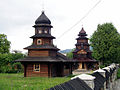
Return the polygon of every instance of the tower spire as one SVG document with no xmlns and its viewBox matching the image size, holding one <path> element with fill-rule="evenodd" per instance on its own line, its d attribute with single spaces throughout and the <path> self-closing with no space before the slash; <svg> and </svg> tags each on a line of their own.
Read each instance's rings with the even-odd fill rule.
<svg viewBox="0 0 120 90">
<path fill-rule="evenodd" d="M 44 0 L 42 0 L 42 12 L 44 12 Z"/>
<path fill-rule="evenodd" d="M 83 29 L 83 25 L 82 23 L 82 27 Z"/>
</svg>

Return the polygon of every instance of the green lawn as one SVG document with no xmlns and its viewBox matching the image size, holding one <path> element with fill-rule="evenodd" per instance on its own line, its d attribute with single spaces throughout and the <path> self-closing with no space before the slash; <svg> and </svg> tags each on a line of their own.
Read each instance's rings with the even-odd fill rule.
<svg viewBox="0 0 120 90">
<path fill-rule="evenodd" d="M 64 77 L 50 78 L 36 77 L 28 77 L 24 78 L 23 75 L 24 74 L 6 74 L 0 73 L 0 90 L 44 90 L 59 84 L 64 82 L 70 80 L 70 77 Z"/>
</svg>

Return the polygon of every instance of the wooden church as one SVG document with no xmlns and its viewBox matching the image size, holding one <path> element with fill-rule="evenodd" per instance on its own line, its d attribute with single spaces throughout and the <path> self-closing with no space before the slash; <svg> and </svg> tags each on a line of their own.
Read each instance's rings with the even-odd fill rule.
<svg viewBox="0 0 120 90">
<path fill-rule="evenodd" d="M 91 56 L 92 53 L 89 47 L 90 45 L 88 43 L 88 38 L 86 37 L 87 35 L 84 29 L 85 28 L 82 28 L 78 35 L 79 37 L 75 40 L 77 40 L 77 44 L 75 44 L 76 47 L 74 51 L 73 52 L 73 59 L 78 61 L 77 65 L 78 63 L 78 69 L 84 69 L 89 70 L 97 68 L 97 66 L 98 62 L 92 58 L 92 54 Z"/>
<path fill-rule="evenodd" d="M 53 39 L 55 39 L 55 37 L 51 35 L 51 28 L 53 28 L 53 25 L 52 27 L 51 22 L 45 14 L 43 10 L 42 13 L 35 22 L 35 25 L 33 26 L 35 29 L 35 35 L 32 36 L 33 42 L 32 45 L 29 46 L 23 49 L 27 49 L 28 51 L 28 57 L 24 58 L 25 59 L 15 60 L 22 63 L 24 67 L 24 77 L 55 77 L 59 77 L 68 75 L 72 73 L 72 67 L 75 61 L 74 60 L 70 60 L 65 56 L 58 52 L 59 50 L 53 43 Z"/>
</svg>

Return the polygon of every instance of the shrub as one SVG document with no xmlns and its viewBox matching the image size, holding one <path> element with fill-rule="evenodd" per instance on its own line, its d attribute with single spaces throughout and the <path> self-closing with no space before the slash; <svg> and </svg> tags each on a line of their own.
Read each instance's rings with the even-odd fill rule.
<svg viewBox="0 0 120 90">
<path fill-rule="evenodd" d="M 117 78 L 120 79 L 120 67 L 117 72 Z"/>
<path fill-rule="evenodd" d="M 21 63 L 19 62 L 14 62 L 15 60 L 20 59 L 25 57 L 25 55 L 21 53 L 11 53 L 7 54 L 0 54 L 0 73 L 12 73 L 23 72 L 23 67 Z"/>
</svg>

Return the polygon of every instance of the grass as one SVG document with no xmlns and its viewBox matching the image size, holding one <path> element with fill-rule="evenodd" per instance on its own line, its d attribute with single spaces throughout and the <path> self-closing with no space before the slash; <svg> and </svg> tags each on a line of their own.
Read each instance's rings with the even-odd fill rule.
<svg viewBox="0 0 120 90">
<path fill-rule="evenodd" d="M 1 73 L 0 76 L 0 90 L 44 90 L 59 84 L 67 81 L 70 80 L 70 77 L 60 77 L 52 78 L 38 77 L 28 77 L 24 78 L 23 75 L 24 74 L 5 74 Z"/>
</svg>

